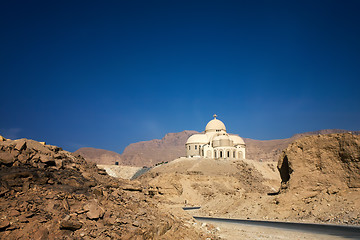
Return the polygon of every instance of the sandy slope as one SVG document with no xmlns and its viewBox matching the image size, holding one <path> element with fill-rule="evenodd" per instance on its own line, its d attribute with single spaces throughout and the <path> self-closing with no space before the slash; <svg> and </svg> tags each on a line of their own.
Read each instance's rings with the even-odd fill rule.
<svg viewBox="0 0 360 240">
<path fill-rule="evenodd" d="M 175 204 L 203 205 L 219 201 L 219 196 L 223 200 L 226 198 L 239 198 L 248 192 L 252 192 L 264 194 L 271 192 L 279 188 L 280 179 L 274 167 L 273 163 L 246 161 L 222 161 L 210 159 L 194 159 L 181 158 L 173 161 L 167 164 L 153 168 L 152 170 L 140 177 L 140 180 L 148 183 L 153 190 L 158 192 L 158 197 L 172 202 Z"/>
<path fill-rule="evenodd" d="M 208 216 L 247 219 L 310 222 L 322 222 L 348 224 L 359 224 L 360 218 L 360 174 L 359 170 L 360 148 L 360 136 L 347 133 L 343 134 L 320 135 L 310 136 L 297 140 L 286 149 L 279 162 L 279 166 L 282 170 L 282 180 L 273 163 L 249 161 L 233 161 L 206 159 L 191 159 L 181 158 L 167 164 L 154 168 L 139 179 L 145 183 L 148 183 L 156 198 L 160 201 L 175 205 L 183 204 L 201 206 L 197 213 L 200 216 Z M 281 185 L 281 192 L 277 195 L 268 195 L 278 191 Z"/>
</svg>

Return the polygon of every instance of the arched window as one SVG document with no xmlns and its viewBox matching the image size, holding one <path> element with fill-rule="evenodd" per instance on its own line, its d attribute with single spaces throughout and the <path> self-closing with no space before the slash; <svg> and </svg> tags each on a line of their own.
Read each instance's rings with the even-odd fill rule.
<svg viewBox="0 0 360 240">
<path fill-rule="evenodd" d="M 214 150 L 214 154 L 215 158 L 217 158 L 217 154 L 216 150 Z"/>
<path fill-rule="evenodd" d="M 190 151 L 191 147 L 189 144 L 189 149 Z"/>
<path fill-rule="evenodd" d="M 236 155 L 234 150 L 233 153 L 233 158 L 237 157 L 234 155 Z"/>
<path fill-rule="evenodd" d="M 197 150 L 197 145 L 195 145 L 195 150 Z"/>
<path fill-rule="evenodd" d="M 221 150 L 220 152 L 220 158 L 224 157 L 223 156 L 223 152 Z"/>
<path fill-rule="evenodd" d="M 227 151 L 227 157 L 230 158 L 230 153 L 231 152 Z"/>
</svg>

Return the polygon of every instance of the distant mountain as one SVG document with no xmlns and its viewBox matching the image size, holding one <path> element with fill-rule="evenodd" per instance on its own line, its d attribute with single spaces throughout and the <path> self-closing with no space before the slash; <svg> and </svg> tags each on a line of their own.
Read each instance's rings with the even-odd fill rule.
<svg viewBox="0 0 360 240">
<path fill-rule="evenodd" d="M 152 166 L 160 162 L 167 161 L 171 161 L 181 156 L 186 156 L 185 144 L 189 136 L 199 132 L 195 131 L 184 131 L 177 133 L 169 133 L 162 140 L 157 139 L 153 140 L 134 143 L 126 147 L 122 155 L 123 163 L 124 165 L 139 166 Z M 246 158 L 251 160 L 260 161 L 278 161 L 279 156 L 283 149 L 284 149 L 295 140 L 305 136 L 321 134 L 342 133 L 349 132 L 348 130 L 336 129 L 327 129 L 323 130 L 296 134 L 290 138 L 273 140 L 256 140 L 248 138 L 244 138 L 246 145 Z M 356 131 L 352 133 L 359 135 L 360 131 Z"/>
<path fill-rule="evenodd" d="M 120 154 L 115 152 L 101 149 L 87 147 L 85 148 L 81 148 L 74 152 L 74 153 L 79 154 L 84 157 L 87 161 L 93 162 L 97 164 L 106 165 L 114 165 L 116 161 L 117 163 L 118 161 L 119 165 L 123 165 L 122 163 L 122 159 Z"/>
<path fill-rule="evenodd" d="M 124 165 L 139 166 L 152 166 L 158 163 L 167 161 L 171 161 L 179 157 L 186 155 L 185 144 L 188 138 L 192 135 L 199 132 L 186 130 L 178 133 L 170 133 L 166 134 L 164 138 L 160 139 L 156 139 L 148 141 L 144 141 L 131 144 L 126 147 L 122 155 L 121 155 Z"/>
<path fill-rule="evenodd" d="M 119 165 L 135 166 L 139 167 L 146 166 L 153 166 L 158 163 L 162 162 L 171 161 L 179 157 L 186 155 L 185 144 L 188 138 L 192 135 L 198 133 L 197 131 L 187 131 L 166 134 L 164 138 L 145 141 L 130 144 L 125 149 L 122 155 L 115 152 L 100 149 L 90 148 L 81 148 L 75 152 L 83 156 L 86 160 L 94 162 L 98 164 L 114 164 L 119 161 Z M 248 138 L 244 138 L 246 145 L 246 158 L 251 160 L 260 161 L 278 161 L 279 156 L 286 147 L 295 140 L 305 136 L 322 134 L 343 133 L 349 132 L 348 130 L 336 129 L 327 129 L 317 131 L 301 133 L 293 135 L 291 138 L 271 140 L 256 140 Z M 352 134 L 360 135 L 360 131 L 353 131 Z"/>
</svg>

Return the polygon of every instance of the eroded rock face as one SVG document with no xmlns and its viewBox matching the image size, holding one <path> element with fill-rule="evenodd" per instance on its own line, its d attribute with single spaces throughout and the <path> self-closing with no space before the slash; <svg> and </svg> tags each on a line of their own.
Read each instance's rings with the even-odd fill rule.
<svg viewBox="0 0 360 240">
<path fill-rule="evenodd" d="M 349 133 L 344 134 L 334 134 L 310 136 L 299 139 L 288 146 L 283 152 L 278 163 L 278 167 L 282 180 L 282 187 L 279 195 L 275 197 L 275 204 L 274 209 L 284 216 L 288 219 L 317 221 L 324 222 L 354 224 L 360 224 L 360 136 Z"/>
<path fill-rule="evenodd" d="M 243 138 L 246 144 L 246 153 L 247 159 L 258 161 L 271 161 L 277 162 L 284 149 L 290 144 L 296 140 L 302 138 L 306 136 L 331 134 L 338 133 L 345 133 L 349 132 L 348 130 L 338 129 L 326 129 L 322 130 L 316 131 L 296 134 L 289 138 L 284 139 L 268 140 L 256 140 L 247 138 Z M 353 131 L 352 133 L 356 135 L 360 135 L 360 131 Z"/>
<path fill-rule="evenodd" d="M 0 239 L 155 239 L 205 239 L 213 236 L 205 234 L 185 224 L 181 219 L 158 209 L 156 203 L 151 197 L 145 187 L 139 183 L 110 177 L 102 170 L 98 169 L 94 163 L 89 163 L 80 156 L 76 156 L 55 146 L 45 145 L 35 141 L 26 139 L 12 140 L 1 139 L 0 144 Z"/>
<path fill-rule="evenodd" d="M 315 184 L 320 188 L 336 187 L 340 189 L 351 188 L 360 188 L 360 136 L 348 134 L 336 134 L 312 136 L 303 138 L 289 145 L 282 154 L 278 163 L 278 167 L 283 183 L 292 190 L 301 189 L 305 187 L 311 187 Z"/>
</svg>

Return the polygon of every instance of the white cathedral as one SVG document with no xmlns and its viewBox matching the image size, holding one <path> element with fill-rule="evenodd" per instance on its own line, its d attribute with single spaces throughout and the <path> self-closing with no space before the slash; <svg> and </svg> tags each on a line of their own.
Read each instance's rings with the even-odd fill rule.
<svg viewBox="0 0 360 240">
<path fill-rule="evenodd" d="M 189 137 L 185 145 L 186 147 L 186 154 L 188 158 L 195 157 L 200 157 L 216 159 L 245 159 L 245 143 L 243 139 L 239 136 L 234 134 L 229 134 L 226 132 L 226 128 L 223 122 L 217 119 L 217 115 L 215 114 L 213 119 L 206 125 L 205 132 L 200 134 L 195 134 Z"/>
</svg>

